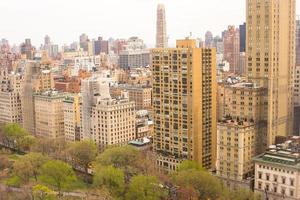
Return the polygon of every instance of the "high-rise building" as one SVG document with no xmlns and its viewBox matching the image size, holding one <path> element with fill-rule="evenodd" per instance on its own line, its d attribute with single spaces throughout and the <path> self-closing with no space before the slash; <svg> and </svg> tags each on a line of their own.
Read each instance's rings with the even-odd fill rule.
<svg viewBox="0 0 300 200">
<path fill-rule="evenodd" d="M 264 107 L 262 111 L 265 117 L 263 121 L 266 127 L 267 132 L 264 134 L 266 141 L 265 147 L 275 142 L 275 137 L 279 135 L 284 136 L 292 134 L 293 128 L 293 73 L 295 65 L 295 0 L 268 0 L 264 1 L 254 0 L 247 0 L 247 28 L 246 41 L 247 73 L 248 79 L 260 87 L 264 87 L 263 103 Z"/>
<path fill-rule="evenodd" d="M 239 25 L 239 29 L 240 41 L 240 52 L 245 52 L 246 50 L 246 23 L 242 23 L 244 24 Z"/>
<path fill-rule="evenodd" d="M 150 63 L 150 53 L 148 49 L 146 49 L 146 45 L 144 44 L 143 40 L 138 38 L 139 37 L 132 37 L 127 41 L 127 45 L 125 46 L 125 50 L 121 51 L 119 55 L 119 62 L 118 60 L 119 67 L 127 69 L 129 68 L 140 67 L 144 67 L 149 65 Z"/>
<path fill-rule="evenodd" d="M 225 184 L 231 188 L 236 189 L 242 187 L 250 189 L 251 185 L 251 178 L 253 175 L 254 167 L 251 159 L 255 156 L 256 134 L 256 128 L 253 122 L 238 121 L 230 119 L 218 123 L 217 142 L 217 155 L 216 170 L 216 174 Z"/>
<path fill-rule="evenodd" d="M 79 141 L 80 139 L 80 117 L 79 98 L 80 98 L 78 94 L 67 94 L 66 97 L 63 102 L 64 120 L 64 136 L 66 141 L 72 141 L 70 142 Z"/>
<path fill-rule="evenodd" d="M 21 96 L 22 107 L 22 111 L 23 127 L 29 132 L 33 134 L 35 133 L 35 116 L 34 101 L 33 94 L 37 92 L 44 92 L 50 90 L 54 88 L 54 82 L 52 74 L 49 66 L 35 61 L 31 61 L 26 63 L 25 71 L 24 80 L 22 87 Z"/>
<path fill-rule="evenodd" d="M 205 47 L 209 48 L 213 47 L 213 38 L 214 40 L 213 35 L 211 31 L 207 31 L 205 34 Z"/>
<path fill-rule="evenodd" d="M 296 135 L 300 135 L 300 65 L 296 65 L 294 72 L 294 129 L 293 134 Z"/>
<path fill-rule="evenodd" d="M 296 25 L 296 64 L 294 72 L 294 135 L 300 135 L 300 16 L 297 16 Z"/>
<path fill-rule="evenodd" d="M 159 48 L 167 48 L 168 43 L 167 38 L 167 34 L 166 19 L 165 10 L 165 6 L 161 4 L 159 4 L 157 8 L 157 14 L 156 31 L 156 47 Z"/>
<path fill-rule="evenodd" d="M 90 118 L 92 110 L 93 105 L 95 105 L 97 101 L 97 98 L 100 97 L 103 99 L 107 99 L 111 98 L 110 95 L 109 90 L 109 86 L 108 86 L 111 81 L 111 78 L 103 77 L 100 75 L 95 75 L 87 79 L 81 81 L 81 92 L 82 96 L 80 105 L 81 121 L 81 139 L 92 139 L 93 137 L 92 133 L 91 120 Z"/>
<path fill-rule="evenodd" d="M 65 94 L 50 90 L 42 93 L 36 93 L 33 95 L 34 97 L 35 124 L 35 132 L 36 136 L 40 137 L 55 138 L 64 138 L 64 115 L 63 102 L 65 98 Z"/>
<path fill-rule="evenodd" d="M 136 138 L 135 122 L 136 118 L 135 113 L 135 104 L 133 101 L 129 101 L 128 97 L 118 98 L 120 99 L 104 98 L 99 97 L 96 101 L 96 104 L 92 106 L 92 110 L 90 119 L 91 121 L 91 131 L 92 137 L 95 142 L 101 149 L 113 145 L 117 145 L 128 144 L 128 142 Z"/>
<path fill-rule="evenodd" d="M 20 74 L 16 74 L 12 72 L 12 73 L 8 74 L 6 70 L 1 70 L 0 73 L 0 124 L 11 123 L 16 123 L 21 124 L 22 122 L 21 96 L 21 86 L 23 78 Z"/>
<path fill-rule="evenodd" d="M 214 47 L 216 48 L 217 54 L 223 54 L 224 52 L 224 43 L 222 38 L 218 36 L 216 36 L 215 38 L 214 36 L 213 47 Z M 199 47 L 201 47 L 200 45 Z"/>
<path fill-rule="evenodd" d="M 228 26 L 228 28 L 224 33 L 224 59 L 229 62 L 230 66 L 230 72 L 238 74 L 241 73 L 239 68 L 240 48 L 240 41 L 239 30 L 237 29 L 233 26 Z"/>
<path fill-rule="evenodd" d="M 296 45 L 295 43 L 296 47 L 296 66 L 300 66 L 300 16 L 297 16 L 296 25 Z"/>
<path fill-rule="evenodd" d="M 153 77 L 153 102 L 154 124 L 154 149 L 158 154 L 157 164 L 168 170 L 175 170 L 178 163 L 186 159 L 194 160 L 199 163 L 204 167 L 210 169 L 215 167 L 216 155 L 216 87 L 216 52 L 215 48 L 196 48 L 196 40 L 188 39 L 183 40 L 177 40 L 177 48 L 159 48 L 151 50 Z"/>
<path fill-rule="evenodd" d="M 51 44 L 51 40 L 49 36 L 47 34 L 44 39 L 44 46 L 50 45 Z"/>
<path fill-rule="evenodd" d="M 25 56 L 26 59 L 33 59 L 34 55 L 34 49 L 32 45 L 31 44 L 31 40 L 29 39 L 25 39 L 25 43 L 22 43 L 20 47 L 21 54 Z"/>
</svg>

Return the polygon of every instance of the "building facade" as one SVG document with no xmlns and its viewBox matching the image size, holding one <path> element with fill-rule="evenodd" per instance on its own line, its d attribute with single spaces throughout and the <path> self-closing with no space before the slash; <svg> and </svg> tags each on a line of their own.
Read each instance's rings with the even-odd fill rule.
<svg viewBox="0 0 300 200">
<path fill-rule="evenodd" d="M 63 102 L 64 120 L 64 136 L 66 141 L 74 142 L 75 141 L 79 141 L 80 139 L 80 108 L 79 104 L 80 98 L 78 94 L 67 94 L 66 97 Z"/>
<path fill-rule="evenodd" d="M 92 107 L 91 118 L 91 131 L 93 139 L 100 149 L 104 149 L 106 147 L 116 145 L 121 145 L 128 144 L 128 142 L 135 139 L 135 104 L 127 98 L 122 99 L 98 99 L 96 104 Z"/>
<path fill-rule="evenodd" d="M 64 138 L 64 115 L 63 102 L 65 98 L 65 93 L 60 93 L 56 91 L 46 91 L 46 92 L 34 94 L 35 124 L 35 132 L 36 136 L 40 137 L 55 138 Z"/>
<path fill-rule="evenodd" d="M 194 160 L 201 164 L 206 168 L 214 168 L 216 157 L 216 58 L 216 50 L 208 48 L 196 48 L 196 40 L 185 39 L 187 40 L 177 40 L 177 48 L 158 48 L 152 50 L 153 88 L 154 137 L 154 150 L 158 153 L 159 157 L 156 163 L 168 170 L 175 170 L 178 163 L 186 159 Z"/>
<path fill-rule="evenodd" d="M 299 147 L 300 149 L 299 137 L 295 136 L 281 144 L 275 145 L 271 145 L 264 154 L 258 156 L 254 158 L 255 168 L 255 183 L 254 188 L 256 193 L 260 193 L 265 199 L 274 200 L 284 199 L 289 200 L 293 200 L 300 199 L 300 192 L 299 188 L 300 180 L 300 170 L 299 168 L 300 164 Z"/>
<path fill-rule="evenodd" d="M 156 31 L 156 47 L 159 48 L 167 48 L 168 43 L 167 38 L 167 33 L 166 20 L 165 7 L 163 4 L 159 4 L 157 8 L 157 14 Z"/>
<path fill-rule="evenodd" d="M 226 185 L 233 189 L 241 188 L 242 187 L 250 189 L 251 188 L 253 172 L 254 172 L 254 166 L 251 159 L 255 156 L 256 138 L 256 128 L 254 123 L 242 121 L 228 120 L 224 120 L 218 124 L 217 141 L 217 152 L 216 173 L 217 177 L 221 179 Z"/>
<path fill-rule="evenodd" d="M 277 135 L 284 136 L 291 134 L 293 131 L 293 81 L 293 73 L 295 65 L 295 0 L 269 0 L 265 1 L 255 0 L 247 0 L 247 45 L 246 49 L 247 65 L 247 74 L 249 81 L 255 83 L 260 87 L 264 87 L 263 106 L 263 111 L 265 117 L 262 122 L 264 123 L 266 128 L 265 139 L 267 142 L 264 146 L 273 144 Z"/>
<path fill-rule="evenodd" d="M 224 39 L 223 37 L 224 43 L 224 59 L 229 62 L 230 66 L 230 72 L 234 73 L 239 74 L 241 73 L 239 67 L 240 46 L 240 40 L 239 29 L 237 29 L 233 26 L 228 26 L 228 28 L 224 33 Z"/>
<path fill-rule="evenodd" d="M 13 123 L 23 124 L 22 123 L 22 116 L 21 97 L 21 86 L 23 81 L 23 77 L 19 74 L 16 74 L 13 72 L 9 74 L 6 70 L 2 70 L 4 71 L 0 71 L 0 85 L 1 89 L 0 94 L 0 124 Z"/>
</svg>

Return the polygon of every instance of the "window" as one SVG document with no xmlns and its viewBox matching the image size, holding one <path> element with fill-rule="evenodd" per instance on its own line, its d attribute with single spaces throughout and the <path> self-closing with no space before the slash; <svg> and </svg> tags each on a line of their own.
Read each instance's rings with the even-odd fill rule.
<svg viewBox="0 0 300 200">
<path fill-rule="evenodd" d="M 294 179 L 291 178 L 290 181 L 290 185 L 293 186 L 294 186 Z"/>
<path fill-rule="evenodd" d="M 258 177 L 260 179 L 262 179 L 262 174 L 263 173 L 259 172 Z"/>
<path fill-rule="evenodd" d="M 284 177 L 282 177 L 282 184 L 285 184 L 286 180 L 286 178 Z"/>
<path fill-rule="evenodd" d="M 260 182 L 258 182 L 258 189 L 261 189 L 262 187 L 262 183 Z"/>
<path fill-rule="evenodd" d="M 294 191 L 292 190 L 290 190 L 290 196 L 294 196 Z"/>
</svg>

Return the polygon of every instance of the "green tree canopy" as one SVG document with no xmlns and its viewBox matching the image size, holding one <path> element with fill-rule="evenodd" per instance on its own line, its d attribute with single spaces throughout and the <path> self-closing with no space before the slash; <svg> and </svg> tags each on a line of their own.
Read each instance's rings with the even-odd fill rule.
<svg viewBox="0 0 300 200">
<path fill-rule="evenodd" d="M 31 177 L 34 177 L 37 182 L 37 177 L 41 166 L 47 161 L 50 159 L 46 156 L 41 155 L 43 154 L 37 153 L 30 153 L 21 157 L 17 160 L 16 161 L 13 166 L 15 175 L 19 177 L 22 181 L 27 182 L 28 182 Z"/>
<path fill-rule="evenodd" d="M 98 162 L 102 165 L 112 165 L 117 168 L 124 168 L 128 166 L 133 164 L 136 160 L 138 156 L 138 151 L 134 148 L 130 146 L 124 146 L 120 147 L 114 147 L 106 149 L 104 152 L 97 157 L 97 162 Z"/>
<path fill-rule="evenodd" d="M 57 199 L 56 196 L 55 192 L 47 187 L 43 185 L 37 185 L 32 188 L 32 190 L 33 196 L 35 200 L 55 200 Z"/>
<path fill-rule="evenodd" d="M 211 175 L 207 172 L 193 169 L 187 169 L 189 170 L 184 170 L 180 171 L 173 175 L 174 181 L 175 184 L 179 186 L 180 190 L 188 190 L 186 189 L 193 191 L 190 195 L 195 196 L 195 191 L 199 199 L 204 199 L 202 200 L 213 199 L 226 199 L 228 194 L 228 192 L 227 188 L 224 188 L 220 181 L 216 178 Z"/>
<path fill-rule="evenodd" d="M 134 175 L 138 173 L 138 171 L 135 164 L 137 163 L 139 153 L 138 150 L 130 146 L 124 146 L 120 147 L 114 147 L 106 149 L 104 152 L 97 157 L 96 162 L 97 163 L 104 166 L 109 166 L 111 165 L 115 167 L 123 170 L 125 174 L 125 182 L 128 182 L 130 178 Z"/>
<path fill-rule="evenodd" d="M 68 154 L 71 158 L 74 163 L 75 166 L 78 166 L 77 165 L 83 168 L 87 173 L 90 163 L 93 161 L 95 161 L 97 154 L 97 148 L 94 142 L 85 140 L 85 141 L 76 142 L 71 144 L 67 150 Z"/>
<path fill-rule="evenodd" d="M 77 181 L 77 179 L 73 170 L 71 166 L 64 162 L 56 160 L 51 160 L 42 165 L 40 174 L 39 178 L 42 182 L 54 187 L 58 190 L 59 194 L 60 193 L 62 189 L 68 189 L 72 187 L 73 182 Z"/>
<path fill-rule="evenodd" d="M 26 151 L 28 151 L 35 142 L 35 138 L 32 136 L 26 131 L 20 125 L 12 123 L 13 124 L 7 124 L 3 127 L 2 128 L 0 132 L 0 138 L 2 142 L 6 144 L 19 150 Z"/>
<path fill-rule="evenodd" d="M 152 176 L 146 176 L 140 175 L 132 178 L 129 185 L 128 191 L 126 194 L 126 200 L 158 200 L 162 199 L 167 196 L 166 195 L 166 191 L 162 188 L 162 186 L 159 182 L 156 177 Z"/>
<path fill-rule="evenodd" d="M 122 197 L 124 194 L 125 184 L 125 180 L 124 173 L 123 171 L 112 166 L 97 166 L 95 172 L 95 174 L 93 180 L 94 186 L 98 186 L 106 188 L 110 193 L 112 195 L 117 198 L 118 197 Z"/>
<path fill-rule="evenodd" d="M 186 160 L 182 162 L 178 167 L 177 171 L 181 171 L 188 170 L 192 169 L 200 171 L 205 171 L 205 169 L 201 167 L 201 165 L 194 161 L 188 160 Z"/>
</svg>

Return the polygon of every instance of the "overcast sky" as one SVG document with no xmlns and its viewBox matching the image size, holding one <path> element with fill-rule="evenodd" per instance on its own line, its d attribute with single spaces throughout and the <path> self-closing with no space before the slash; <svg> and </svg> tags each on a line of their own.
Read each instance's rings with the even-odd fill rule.
<svg viewBox="0 0 300 200">
<path fill-rule="evenodd" d="M 212 31 L 214 35 L 219 34 L 230 24 L 238 25 L 245 21 L 245 0 L 0 0 L 0 38 L 6 38 L 12 43 L 20 43 L 26 38 L 31 38 L 33 44 L 38 45 L 42 43 L 43 39 L 46 34 L 50 35 L 52 42 L 60 44 L 76 41 L 81 33 L 87 33 L 91 39 L 101 35 L 106 39 L 110 37 L 117 38 L 127 38 L 131 36 L 137 36 L 142 38 L 150 46 L 155 43 L 155 34 L 156 8 L 158 3 L 164 3 L 166 7 L 167 25 L 167 30 L 169 37 L 169 43 L 173 43 L 176 39 L 186 37 L 191 31 L 195 37 L 204 37 L 204 33 L 208 30 Z M 300 2 L 296 9 L 300 12 Z"/>
</svg>

